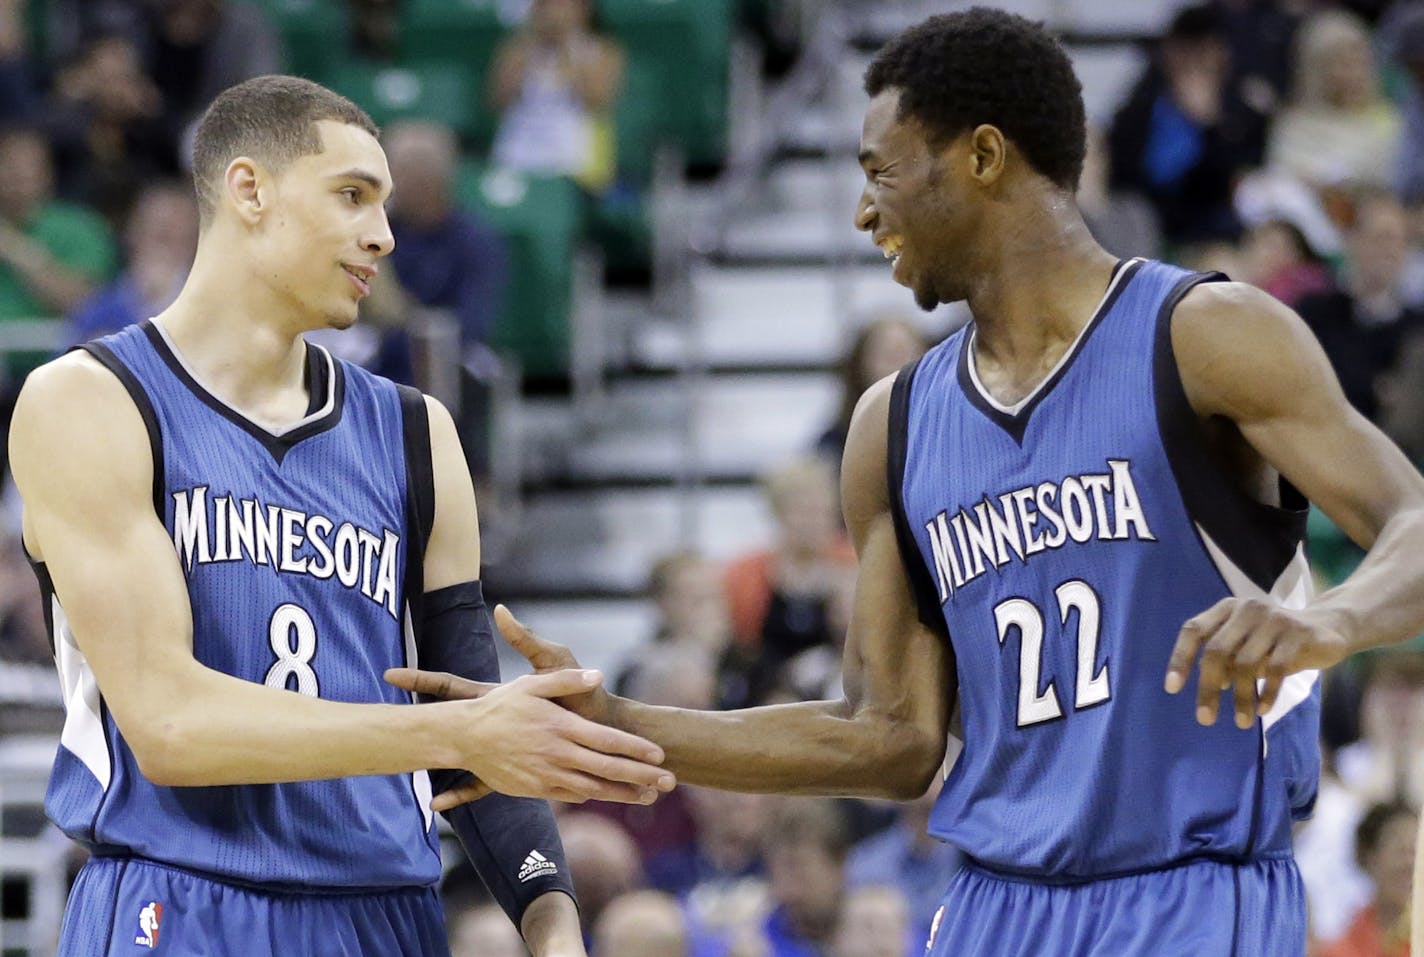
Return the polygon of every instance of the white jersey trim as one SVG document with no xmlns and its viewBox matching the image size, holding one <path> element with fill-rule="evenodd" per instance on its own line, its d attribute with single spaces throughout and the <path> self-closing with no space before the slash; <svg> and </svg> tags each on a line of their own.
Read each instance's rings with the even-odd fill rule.
<svg viewBox="0 0 1424 957">
<path fill-rule="evenodd" d="M 103 723 L 100 693 L 96 678 L 83 653 L 78 647 L 57 596 L 51 596 L 52 621 L 54 629 L 56 665 L 60 678 L 66 714 L 60 740 L 62 745 L 79 759 L 96 778 L 102 791 L 106 792 L 112 779 L 112 763 Z"/>
<path fill-rule="evenodd" d="M 1294 555 L 1268 592 L 1264 591 L 1239 568 L 1212 539 L 1198 522 L 1197 530 L 1214 565 L 1235 597 L 1244 598 L 1251 597 L 1272 601 L 1287 609 L 1303 609 L 1314 594 L 1313 583 L 1303 543 L 1298 545 Z M 1319 677 L 1319 671 L 1311 669 L 1287 677 L 1273 707 L 1261 719 L 1264 750 L 1265 744 L 1264 734 L 1296 707 L 1308 699 Z M 1263 680 L 1257 687 L 1264 687 Z"/>
<path fill-rule="evenodd" d="M 1005 405 L 997 401 L 983 384 L 978 375 L 974 351 L 977 329 L 971 329 L 968 340 L 963 347 L 966 351 L 966 364 L 970 379 L 982 399 L 995 410 L 1006 415 L 1016 416 L 1041 393 L 1044 389 L 1072 359 L 1079 350 L 1089 329 L 1093 327 L 1103 308 L 1113 296 L 1115 290 L 1130 272 L 1133 265 L 1145 261 L 1135 257 L 1123 263 L 1114 274 L 1104 294 L 1089 320 L 1079 331 L 1077 336 L 1052 369 L 1043 377 L 1035 388 L 1013 405 Z"/>
<path fill-rule="evenodd" d="M 434 813 L 431 809 L 430 804 L 433 797 L 433 787 L 427 770 L 421 769 L 411 773 L 412 784 L 416 800 L 420 807 L 426 832 L 432 827 Z M 403 629 L 407 667 L 419 668 L 417 644 L 409 605 L 407 603 L 403 618 Z M 409 693 L 410 701 L 415 702 L 415 693 Z"/>
</svg>

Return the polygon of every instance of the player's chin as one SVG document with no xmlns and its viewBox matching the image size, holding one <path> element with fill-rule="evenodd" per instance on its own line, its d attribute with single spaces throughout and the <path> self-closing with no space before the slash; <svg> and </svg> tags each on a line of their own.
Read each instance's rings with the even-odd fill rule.
<svg viewBox="0 0 1424 957">
<path fill-rule="evenodd" d="M 357 321 L 359 313 L 354 302 L 349 308 L 334 311 L 327 316 L 327 326 L 339 330 L 344 330 L 353 326 Z"/>
</svg>

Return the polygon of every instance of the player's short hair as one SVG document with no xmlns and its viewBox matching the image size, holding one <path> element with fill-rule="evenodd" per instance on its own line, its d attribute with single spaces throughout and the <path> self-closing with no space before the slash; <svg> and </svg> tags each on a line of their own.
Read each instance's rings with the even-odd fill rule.
<svg viewBox="0 0 1424 957">
<path fill-rule="evenodd" d="M 1000 10 L 974 6 L 971 10 L 934 16 L 895 37 L 881 49 L 865 72 L 865 90 L 872 98 L 890 87 L 900 92 L 900 117 L 912 117 L 926 128 L 934 145 L 941 145 L 983 123 L 997 127 L 1025 156 L 1034 169 L 1065 190 L 1077 190 L 1086 150 L 1086 119 L 1081 86 L 1063 49 L 1042 25 Z"/>
<path fill-rule="evenodd" d="M 232 159 L 247 155 L 275 172 L 296 159 L 319 152 L 323 145 L 314 123 L 327 119 L 356 126 L 377 137 L 379 130 L 368 114 L 352 101 L 312 81 L 292 76 L 272 75 L 250 79 L 225 90 L 211 103 L 198 124 L 193 151 L 193 174 L 201 221 L 206 224 L 216 211 L 221 179 Z"/>
</svg>

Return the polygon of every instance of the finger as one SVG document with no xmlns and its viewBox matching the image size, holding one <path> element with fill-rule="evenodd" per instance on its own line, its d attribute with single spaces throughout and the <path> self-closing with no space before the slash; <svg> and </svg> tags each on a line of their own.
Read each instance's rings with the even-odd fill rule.
<svg viewBox="0 0 1424 957">
<path fill-rule="evenodd" d="M 603 676 L 598 670 L 573 669 L 560 670 L 524 676 L 513 682 L 528 694 L 550 699 L 586 693 L 601 683 Z"/>
<path fill-rule="evenodd" d="M 573 803 L 581 803 L 586 800 L 594 800 L 630 804 L 649 805 L 655 802 L 659 792 L 654 788 L 619 782 L 609 781 L 596 776 L 570 769 L 558 777 L 552 788 L 567 792 L 575 796 Z"/>
<path fill-rule="evenodd" d="M 1198 673 L 1197 704 L 1197 719 L 1200 724 L 1208 726 L 1215 723 L 1220 702 L 1220 692 L 1233 687 L 1232 664 L 1236 651 L 1248 636 L 1248 625 L 1239 605 L 1207 641 L 1202 650 Z"/>
<path fill-rule="evenodd" d="M 1274 706 L 1283 684 L 1284 678 L 1283 673 L 1268 673 L 1258 693 L 1257 713 L 1262 716 L 1266 715 Z"/>
<path fill-rule="evenodd" d="M 676 779 L 671 773 L 656 766 L 579 747 L 569 753 L 567 763 L 574 768 L 606 782 L 631 785 L 642 791 L 650 788 L 669 793 L 676 786 Z"/>
<path fill-rule="evenodd" d="M 443 813 L 463 804 L 478 800 L 493 792 L 490 787 L 478 779 L 449 789 L 434 797 L 430 805 L 432 810 Z"/>
<path fill-rule="evenodd" d="M 494 609 L 495 622 L 505 640 L 531 663 L 537 671 L 565 668 L 577 669 L 579 665 L 575 657 L 567 647 L 541 639 L 516 619 L 506 606 L 499 604 Z"/>
<path fill-rule="evenodd" d="M 431 672 L 408 668 L 390 668 L 383 673 L 387 682 L 407 691 L 447 699 L 466 699 L 482 697 L 498 686 L 497 684 L 478 682 L 443 672 Z"/>
<path fill-rule="evenodd" d="M 1257 706 L 1257 686 L 1254 674 L 1238 671 L 1234 680 L 1233 707 L 1237 727 L 1246 730 L 1254 725 Z"/>
<path fill-rule="evenodd" d="M 620 755 L 645 764 L 660 765 L 666 758 L 662 748 L 653 742 L 627 732 L 578 718 L 569 725 L 568 734 L 569 739 L 588 749 L 608 755 Z"/>
<path fill-rule="evenodd" d="M 1221 623 L 1229 616 L 1230 608 L 1229 600 L 1223 600 L 1204 612 L 1188 620 L 1182 627 L 1170 657 L 1164 687 L 1167 692 L 1175 694 L 1184 687 L 1202 646 Z"/>
</svg>

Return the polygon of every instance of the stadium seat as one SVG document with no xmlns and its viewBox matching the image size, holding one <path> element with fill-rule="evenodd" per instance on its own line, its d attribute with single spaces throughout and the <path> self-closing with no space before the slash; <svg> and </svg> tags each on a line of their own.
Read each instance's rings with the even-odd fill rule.
<svg viewBox="0 0 1424 957">
<path fill-rule="evenodd" d="M 342 0 L 246 0 L 265 10 L 282 37 L 286 52 L 286 68 L 290 73 L 323 82 L 333 67 L 351 47 L 351 25 L 346 6 Z"/>
<path fill-rule="evenodd" d="M 470 142 L 483 150 L 491 142 L 497 119 L 485 96 L 488 74 L 498 43 L 511 29 L 499 16 L 497 0 L 410 0 L 401 8 L 398 25 L 398 47 L 401 64 L 413 67 L 429 64 L 448 64 L 465 73 L 470 94 L 470 115 L 466 123 Z"/>
<path fill-rule="evenodd" d="M 510 248 L 511 277 L 502 314 L 496 326 L 492 345 L 517 356 L 527 377 L 565 376 L 570 368 L 570 340 L 569 321 L 573 258 L 583 230 L 586 199 L 577 186 L 565 177 L 530 175 L 471 162 L 464 163 L 457 177 L 456 193 L 460 203 L 476 212 L 505 236 Z"/>
<path fill-rule="evenodd" d="M 335 66 L 326 77 L 329 85 L 367 110 L 378 124 L 413 118 L 430 120 L 449 125 L 461 138 L 469 135 L 473 109 L 474 92 L 470 89 L 470 80 L 464 71 L 453 65 L 437 63 L 403 66 L 382 65 L 359 59 L 348 59 Z"/>
<path fill-rule="evenodd" d="M 634 99 L 634 93 L 659 116 L 658 129 L 682 143 L 689 161 L 696 164 L 718 164 L 724 159 L 726 144 L 728 68 L 732 24 L 735 12 L 733 0 L 600 0 L 598 9 L 601 26 L 624 46 L 630 65 L 625 101 Z M 657 79 L 656 95 L 645 99 L 633 86 L 640 81 L 634 70 L 647 68 Z"/>
</svg>

